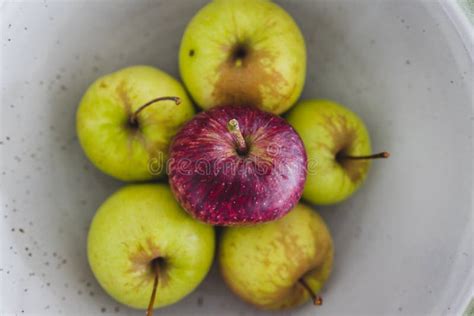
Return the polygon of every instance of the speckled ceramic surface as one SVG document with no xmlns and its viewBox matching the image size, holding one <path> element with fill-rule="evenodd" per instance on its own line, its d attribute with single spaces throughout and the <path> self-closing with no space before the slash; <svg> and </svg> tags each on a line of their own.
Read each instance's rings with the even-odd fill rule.
<svg viewBox="0 0 474 316">
<path fill-rule="evenodd" d="M 364 1 L 294 0 L 279 1 L 297 20 L 307 40 L 309 67 L 303 97 L 326 97 L 348 105 L 366 121 L 376 150 L 389 150 L 393 154 L 389 160 L 375 163 L 365 186 L 349 201 L 339 206 L 320 209 L 334 235 L 336 252 L 334 272 L 323 294 L 326 303 L 316 311 L 311 305 L 281 315 L 399 315 L 458 314 L 468 299 L 473 284 L 472 219 L 472 122 L 472 60 L 467 50 L 472 44 L 469 39 L 462 39 L 444 9 L 448 2 L 405 0 Z M 0 314 L 37 315 L 140 315 L 144 314 L 119 305 L 102 291 L 93 277 L 86 260 L 86 235 L 90 221 L 98 205 L 122 184 L 102 174 L 87 161 L 77 141 L 74 124 L 76 107 L 84 90 L 96 77 L 128 65 L 148 63 L 178 76 L 177 57 L 180 38 L 188 20 L 204 2 L 200 1 L 61 1 L 1 2 L 0 7 L 1 44 L 0 207 Z M 264 315 L 236 299 L 224 285 L 215 267 L 198 290 L 178 304 L 160 311 L 156 315 Z"/>
</svg>

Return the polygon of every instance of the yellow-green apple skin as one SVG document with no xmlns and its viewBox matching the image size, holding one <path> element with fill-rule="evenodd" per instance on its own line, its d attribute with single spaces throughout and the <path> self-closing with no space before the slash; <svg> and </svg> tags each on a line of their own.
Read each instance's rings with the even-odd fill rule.
<svg viewBox="0 0 474 316">
<path fill-rule="evenodd" d="M 180 300 L 196 288 L 207 274 L 212 263 L 215 247 L 215 239 L 213 227 L 192 219 L 176 202 L 168 186 L 163 184 L 137 184 L 124 187 L 107 199 L 99 208 L 92 222 L 88 237 L 88 258 L 90 266 L 96 278 L 105 291 L 117 301 L 131 307 L 142 309 L 147 307 L 151 296 L 155 275 L 152 270 L 151 260 L 161 257 L 162 263 L 154 307 L 160 307 L 172 304 Z"/>
<path fill-rule="evenodd" d="M 298 26 L 289 14 L 273 2 L 265 0 L 214 0 L 201 9 L 188 24 L 182 39 L 179 55 L 179 60 L 181 76 L 188 90 L 195 101 L 201 108 L 206 109 L 219 105 L 251 105 L 275 114 L 279 114 L 287 110 L 296 102 L 304 86 L 306 67 L 306 52 L 304 39 Z"/>
<path fill-rule="evenodd" d="M 294 307 L 307 302 L 310 297 L 308 293 L 298 280 L 303 279 L 316 294 L 320 291 L 331 272 L 334 252 L 332 238 L 326 225 L 318 214 L 307 206 L 300 203 L 289 213 L 284 217 L 276 221 L 254 226 L 244 226 L 225 228 L 220 241 L 218 258 L 221 272 L 225 281 L 232 291 L 245 301 L 261 309 L 277 310 Z"/>
<path fill-rule="evenodd" d="M 180 127 L 194 115 L 194 108 L 183 86 L 175 79 L 161 70 L 147 66 L 132 66 L 104 76 L 96 80 L 87 90 L 81 101 L 77 111 L 76 122 L 77 134 L 81 145 L 86 155 L 97 168 L 107 174 L 124 181 L 144 181 L 164 175 L 169 143 Z M 150 105 L 137 115 L 137 127 L 129 124 L 130 116 L 142 105 L 153 99 L 165 96 L 178 96 L 182 102 L 178 105 L 173 101 L 163 101 Z"/>
<path fill-rule="evenodd" d="M 301 136 L 308 156 L 308 172 L 303 194 L 304 199 L 315 204 L 326 205 L 340 202 L 348 198 L 359 188 L 366 178 L 370 165 L 370 160 L 354 160 L 340 158 L 345 155 L 356 156 L 370 155 L 372 153 L 369 135 L 364 123 L 356 114 L 345 107 L 332 101 L 326 100 L 305 100 L 297 104 L 288 114 L 287 118 L 289 122 Z"/>
</svg>

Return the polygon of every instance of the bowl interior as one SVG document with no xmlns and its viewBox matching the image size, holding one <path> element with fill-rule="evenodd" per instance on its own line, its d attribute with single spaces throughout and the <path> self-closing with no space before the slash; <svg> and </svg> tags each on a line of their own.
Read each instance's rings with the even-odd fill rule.
<svg viewBox="0 0 474 316">
<path fill-rule="evenodd" d="M 364 119 L 371 134 L 374 150 L 388 150 L 393 154 L 389 160 L 375 162 L 365 185 L 352 199 L 338 206 L 319 208 L 334 236 L 336 251 L 334 272 L 323 293 L 325 304 L 316 310 L 308 304 L 291 315 L 402 314 L 439 314 L 454 311 L 462 287 L 467 285 L 472 275 L 472 238 L 472 95 L 469 87 L 472 82 L 471 61 L 458 34 L 436 1 L 328 1 L 277 1 L 292 14 L 304 33 L 308 55 L 307 81 L 302 98 L 330 98 L 348 106 Z M 51 314 L 143 314 L 117 304 L 102 291 L 92 276 L 86 257 L 86 234 L 93 214 L 102 201 L 122 184 L 100 173 L 85 158 L 75 135 L 75 111 L 82 94 L 94 78 L 128 65 L 145 64 L 156 66 L 178 77 L 177 57 L 181 36 L 187 23 L 205 1 L 119 1 L 14 2 L 1 4 L 1 60 L 0 191 L 1 206 L 0 281 L 0 313 Z M 162 315 L 258 315 L 263 314 L 238 300 L 224 285 L 215 266 L 204 283 L 191 295 L 181 302 L 162 311 Z"/>
</svg>

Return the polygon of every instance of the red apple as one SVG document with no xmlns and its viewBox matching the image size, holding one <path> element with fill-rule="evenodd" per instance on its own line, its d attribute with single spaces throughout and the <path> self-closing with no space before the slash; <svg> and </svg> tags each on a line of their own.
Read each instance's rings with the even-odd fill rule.
<svg viewBox="0 0 474 316">
<path fill-rule="evenodd" d="M 251 224 L 278 219 L 288 213 L 300 199 L 306 178 L 307 158 L 302 140 L 292 127 L 282 118 L 255 108 L 235 106 L 227 106 L 215 108 L 197 115 L 178 132 L 170 147 L 170 158 L 168 168 L 170 184 L 175 196 L 188 213 L 197 219 L 215 225 L 230 225 Z"/>
</svg>

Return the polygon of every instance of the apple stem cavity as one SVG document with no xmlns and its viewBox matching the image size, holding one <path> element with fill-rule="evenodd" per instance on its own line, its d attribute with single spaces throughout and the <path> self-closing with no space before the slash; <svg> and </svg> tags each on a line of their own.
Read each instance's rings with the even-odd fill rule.
<svg viewBox="0 0 474 316">
<path fill-rule="evenodd" d="M 313 290 L 311 288 L 306 282 L 303 278 L 300 278 L 298 282 L 303 286 L 313 300 L 313 304 L 317 306 L 321 306 L 323 304 L 323 300 L 321 296 L 315 294 Z"/>
<path fill-rule="evenodd" d="M 132 126 L 136 126 L 138 125 L 137 118 L 139 113 L 149 106 L 157 102 L 168 100 L 174 101 L 178 106 L 181 102 L 181 100 L 179 97 L 171 96 L 167 96 L 165 97 L 161 97 L 153 99 L 144 104 L 138 108 L 135 112 L 131 114 L 129 121 L 130 125 Z"/>
<path fill-rule="evenodd" d="M 344 160 L 344 159 L 357 160 L 380 159 L 378 158 L 387 158 L 391 155 L 390 154 L 389 152 L 381 152 L 379 153 L 370 155 L 358 156 L 344 155 L 344 154 L 339 157 L 339 159 Z"/>
<path fill-rule="evenodd" d="M 151 265 L 154 275 L 154 281 L 153 288 L 148 307 L 146 312 L 146 316 L 153 316 L 153 309 L 158 285 L 160 273 L 160 267 L 162 263 L 162 258 L 158 257 L 159 258 L 156 258 L 151 261 Z"/>
<path fill-rule="evenodd" d="M 247 145 L 245 140 L 241 132 L 238 121 L 236 119 L 232 119 L 228 122 L 227 126 L 228 130 L 232 135 L 237 146 L 237 152 L 241 155 L 245 155 L 248 151 Z"/>
</svg>

